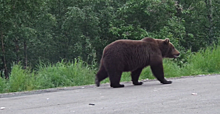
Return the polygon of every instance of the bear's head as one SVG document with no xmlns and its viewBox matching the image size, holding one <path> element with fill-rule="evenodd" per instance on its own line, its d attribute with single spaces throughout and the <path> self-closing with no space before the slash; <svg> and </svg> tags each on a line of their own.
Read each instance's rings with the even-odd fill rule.
<svg viewBox="0 0 220 114">
<path fill-rule="evenodd" d="M 162 57 L 169 58 L 175 58 L 179 57 L 180 53 L 176 48 L 175 50 L 175 48 L 168 38 L 164 39 L 166 40 L 160 40 L 159 43 L 160 41 L 159 46 L 162 53 Z"/>
</svg>

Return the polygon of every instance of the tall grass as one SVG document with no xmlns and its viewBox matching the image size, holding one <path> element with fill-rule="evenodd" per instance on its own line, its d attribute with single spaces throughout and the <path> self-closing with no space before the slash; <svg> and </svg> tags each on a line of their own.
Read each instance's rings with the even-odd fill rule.
<svg viewBox="0 0 220 114">
<path fill-rule="evenodd" d="M 0 78 L 0 93 L 5 92 L 5 91 L 7 88 L 6 84 L 6 80 L 2 78 Z"/>
<path fill-rule="evenodd" d="M 91 67 L 80 59 L 76 59 L 72 62 L 64 62 L 62 61 L 55 64 L 39 64 L 38 68 L 33 71 L 29 70 L 22 69 L 21 65 L 13 65 L 11 73 L 9 79 L 0 78 L 0 93 L 10 92 L 23 91 L 28 91 L 38 89 L 52 88 L 68 86 L 77 86 L 81 85 L 94 84 L 95 75 L 98 69 Z M 180 66 L 175 62 L 170 59 L 164 59 L 163 63 L 164 69 L 164 74 L 166 78 L 173 77 L 185 76 L 203 74 L 216 73 L 220 73 L 220 45 L 216 48 L 211 48 L 209 47 L 206 49 L 193 54 L 191 53 L 186 56 L 187 62 Z M 153 79 L 154 77 L 151 72 L 150 67 L 144 68 L 141 74 L 140 79 Z M 127 72 L 122 74 L 122 78 L 121 81 L 130 81 L 131 77 L 129 72 Z M 109 79 L 107 79 L 102 82 L 103 83 L 109 82 Z"/>
<path fill-rule="evenodd" d="M 218 45 L 218 47 L 213 49 L 209 47 L 205 50 L 201 50 L 197 53 L 189 58 L 189 63 L 193 63 L 192 64 L 195 69 L 199 69 L 203 72 L 201 73 L 219 73 L 220 69 L 220 48 Z"/>
<path fill-rule="evenodd" d="M 62 61 L 57 63 L 53 65 L 49 64 L 43 64 L 41 63 L 35 71 L 26 70 L 22 69 L 21 65 L 13 65 L 13 67 L 9 79 L 0 78 L 0 93 L 8 92 L 27 91 L 39 89 L 54 88 L 58 87 L 71 86 L 76 86 L 90 84 L 94 84 L 95 70 L 88 66 L 86 63 L 79 59 L 75 59 L 74 62 L 64 62 Z"/>
<path fill-rule="evenodd" d="M 34 74 L 32 73 L 28 70 L 26 70 L 22 69 L 21 65 L 13 65 L 13 66 L 10 76 L 8 83 L 8 87 L 7 91 L 12 92 L 27 90 L 33 90 L 34 88 Z"/>
<path fill-rule="evenodd" d="M 36 87 L 37 89 L 50 88 L 68 86 L 77 86 L 81 85 L 92 84 L 94 81 L 95 74 L 94 76 L 95 71 L 92 69 L 85 63 L 81 60 L 79 59 L 78 61 L 76 58 L 74 62 L 68 62 L 66 63 L 62 61 L 54 65 L 42 65 L 42 63 L 39 67 L 39 69 L 36 75 Z"/>
</svg>

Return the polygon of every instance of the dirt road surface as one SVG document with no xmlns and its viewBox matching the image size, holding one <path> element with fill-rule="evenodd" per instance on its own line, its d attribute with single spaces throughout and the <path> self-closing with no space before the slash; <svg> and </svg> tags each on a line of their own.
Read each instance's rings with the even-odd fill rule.
<svg viewBox="0 0 220 114">
<path fill-rule="evenodd" d="M 220 114 L 220 75 L 211 75 L 207 76 L 201 76 L 181 78 L 169 79 L 173 81 L 173 83 L 169 85 L 164 85 L 155 80 L 151 81 L 146 81 L 143 85 L 139 86 L 134 86 L 129 82 L 124 82 L 125 86 L 124 88 L 110 88 L 108 84 L 103 84 L 98 88 L 93 85 L 85 86 L 54 89 L 45 90 L 28 92 L 5 94 L 0 94 L 0 114 L 114 114 L 181 114 Z"/>
</svg>

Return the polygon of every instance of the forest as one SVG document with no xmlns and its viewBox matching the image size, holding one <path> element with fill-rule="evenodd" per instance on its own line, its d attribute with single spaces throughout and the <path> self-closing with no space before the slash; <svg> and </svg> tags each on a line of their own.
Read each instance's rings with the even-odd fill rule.
<svg viewBox="0 0 220 114">
<path fill-rule="evenodd" d="M 183 67 L 185 63 L 189 62 L 188 58 L 190 58 L 192 53 L 196 53 L 202 50 L 210 49 L 211 53 L 219 44 L 220 32 L 220 23 L 219 19 L 220 13 L 220 0 L 18 0 L 14 1 L 10 0 L 0 0 L 0 40 L 1 44 L 0 53 L 0 65 L 1 77 L 8 79 L 13 73 L 12 71 L 14 66 L 25 70 L 25 69 L 35 72 L 39 71 L 41 66 L 52 66 L 60 63 L 69 64 L 73 64 L 81 61 L 85 64 L 96 69 L 98 68 L 100 58 L 101 58 L 103 48 L 108 44 L 118 39 L 130 39 L 137 40 L 147 37 L 159 39 L 169 38 L 170 40 L 181 53 L 181 57 L 176 60 L 172 60 L 172 64 L 175 64 L 179 67 Z"/>
</svg>

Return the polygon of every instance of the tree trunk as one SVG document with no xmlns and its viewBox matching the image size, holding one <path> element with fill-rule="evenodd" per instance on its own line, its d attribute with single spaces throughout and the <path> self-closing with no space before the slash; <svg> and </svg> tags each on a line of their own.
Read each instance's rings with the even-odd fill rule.
<svg viewBox="0 0 220 114">
<path fill-rule="evenodd" d="M 8 79 L 9 78 L 7 66 L 6 59 L 5 55 L 6 55 L 4 46 L 3 33 L 1 30 L 1 42 L 2 46 L 1 44 L 2 48 L 3 55 L 2 59 L 4 67 L 4 74 L 6 79 Z"/>
<path fill-rule="evenodd" d="M 27 60 L 28 62 L 27 57 L 27 46 L 25 38 L 24 41 L 24 69 L 28 68 L 27 67 Z"/>
<path fill-rule="evenodd" d="M 206 4 L 208 11 L 207 17 L 208 17 L 209 22 L 209 26 L 208 30 L 209 28 L 208 32 L 208 36 L 209 40 L 208 38 L 209 44 L 212 44 L 214 41 L 213 35 L 214 37 L 213 32 L 213 11 L 212 0 L 206 0 Z"/>
<path fill-rule="evenodd" d="M 16 60 L 16 64 L 18 64 L 20 59 L 19 58 L 19 43 L 17 37 L 14 42 L 15 44 L 15 48 Z"/>
</svg>

